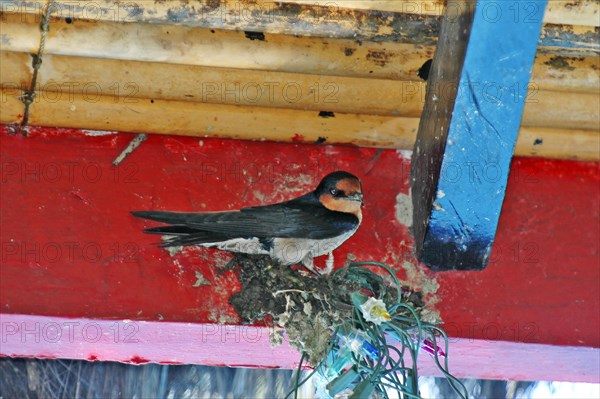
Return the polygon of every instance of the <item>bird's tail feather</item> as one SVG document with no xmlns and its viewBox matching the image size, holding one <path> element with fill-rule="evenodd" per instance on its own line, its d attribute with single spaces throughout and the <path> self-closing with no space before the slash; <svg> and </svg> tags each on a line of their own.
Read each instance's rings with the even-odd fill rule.
<svg viewBox="0 0 600 399">
<path fill-rule="evenodd" d="M 193 234 L 169 237 L 159 244 L 159 246 L 164 248 L 168 247 L 179 246 L 202 245 L 216 243 L 227 240 L 227 238 L 210 233 L 204 232 L 198 232 Z"/>
<path fill-rule="evenodd" d="M 184 224 L 189 217 L 188 213 L 177 212 L 159 211 L 132 211 L 131 214 L 136 217 L 155 221 L 164 223 L 175 224 Z"/>
<path fill-rule="evenodd" d="M 185 236 L 200 232 L 199 230 L 191 228 L 187 226 L 177 225 L 172 225 L 170 226 L 164 226 L 149 228 L 144 230 L 144 233 L 153 234 L 167 235 L 174 236 Z"/>
<path fill-rule="evenodd" d="M 161 211 L 135 211 L 131 214 L 136 217 L 170 224 L 170 225 L 148 228 L 143 231 L 146 233 L 166 236 L 162 242 L 157 245 L 164 248 L 177 246 L 200 245 L 220 242 L 231 238 L 225 235 L 187 226 L 185 223 L 190 218 L 190 214 L 185 213 Z"/>
</svg>

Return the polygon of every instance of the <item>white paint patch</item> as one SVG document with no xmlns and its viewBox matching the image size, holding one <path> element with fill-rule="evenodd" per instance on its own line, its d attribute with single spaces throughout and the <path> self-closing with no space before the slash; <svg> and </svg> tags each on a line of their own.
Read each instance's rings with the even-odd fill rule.
<svg viewBox="0 0 600 399">
<path fill-rule="evenodd" d="M 401 156 L 402 158 L 407 160 L 411 160 L 413 155 L 413 150 L 409 150 L 400 149 L 396 150 L 397 154 Z"/>
<path fill-rule="evenodd" d="M 115 131 L 109 131 L 91 130 L 82 130 L 82 131 L 86 136 L 90 136 L 95 137 L 102 136 L 115 135 L 118 133 Z"/>
<path fill-rule="evenodd" d="M 173 246 L 169 247 L 164 248 L 169 254 L 172 257 L 179 253 L 183 251 L 183 246 Z M 167 241 L 171 239 L 176 237 L 177 236 L 165 235 L 161 236 L 161 237 L 163 241 Z"/>
<path fill-rule="evenodd" d="M 446 195 L 444 191 L 442 190 L 438 190 L 437 193 L 437 198 L 440 199 L 444 198 Z"/>
<path fill-rule="evenodd" d="M 205 285 L 209 285 L 211 284 L 200 272 L 196 271 L 195 271 L 196 282 L 191 286 L 195 288 Z"/>
<path fill-rule="evenodd" d="M 425 303 L 425 308 L 421 313 L 421 317 L 422 321 L 434 324 L 441 324 L 441 319 L 440 312 L 434 306 L 440 301 L 436 294 L 440 286 L 436 279 L 427 275 L 421 265 L 415 265 L 410 262 L 406 261 L 401 264 L 406 273 L 406 281 L 400 281 L 410 287 L 419 291 L 423 294 L 423 299 Z"/>
<path fill-rule="evenodd" d="M 398 194 L 396 198 L 395 213 L 396 218 L 399 223 L 408 227 L 411 227 L 413 223 L 413 211 L 412 196 L 410 190 L 408 195 L 402 193 Z"/>
<path fill-rule="evenodd" d="M 330 157 L 333 157 L 338 155 L 339 153 L 339 151 L 336 146 L 326 145 L 325 148 L 325 154 Z"/>
<path fill-rule="evenodd" d="M 173 259 L 173 263 L 177 266 L 178 269 L 177 276 L 179 280 L 180 282 L 182 277 L 184 273 L 184 269 L 180 262 L 176 259 Z"/>
</svg>

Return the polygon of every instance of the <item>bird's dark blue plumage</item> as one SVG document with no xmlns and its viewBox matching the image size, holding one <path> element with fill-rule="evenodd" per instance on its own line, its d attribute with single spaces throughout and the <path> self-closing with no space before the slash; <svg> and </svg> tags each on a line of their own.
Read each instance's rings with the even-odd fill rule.
<svg viewBox="0 0 600 399">
<path fill-rule="evenodd" d="M 132 211 L 133 216 L 168 224 L 164 226 L 154 227 L 146 229 L 146 233 L 168 236 L 161 247 L 196 245 L 219 248 L 236 252 L 268 254 L 286 264 L 295 263 L 316 256 L 329 253 L 354 233 L 361 222 L 362 187 L 358 178 L 347 172 L 338 171 L 327 175 L 319 184 L 315 190 L 302 196 L 285 202 L 269 205 L 244 208 L 237 211 L 190 213 L 159 211 Z M 281 250 L 290 252 L 292 246 L 297 246 L 298 256 L 294 256 L 294 262 L 289 259 L 282 259 Z"/>
</svg>

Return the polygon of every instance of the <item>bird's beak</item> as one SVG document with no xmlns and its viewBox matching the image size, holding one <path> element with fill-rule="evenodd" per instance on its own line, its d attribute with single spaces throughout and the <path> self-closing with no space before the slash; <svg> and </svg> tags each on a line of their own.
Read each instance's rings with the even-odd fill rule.
<svg viewBox="0 0 600 399">
<path fill-rule="evenodd" d="M 351 201 L 356 201 L 361 203 L 361 205 L 365 205 L 364 204 L 363 194 L 361 193 L 355 193 L 357 194 L 353 194 L 349 196 L 348 195 L 348 199 L 353 200 Z"/>
</svg>

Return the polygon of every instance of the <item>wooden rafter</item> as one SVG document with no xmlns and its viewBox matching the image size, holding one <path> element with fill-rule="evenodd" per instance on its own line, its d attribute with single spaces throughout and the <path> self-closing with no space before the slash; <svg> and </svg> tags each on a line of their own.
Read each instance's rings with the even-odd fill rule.
<svg viewBox="0 0 600 399">
<path fill-rule="evenodd" d="M 113 22 L 107 17 L 93 20 L 60 18 L 52 20 L 45 47 L 45 61 L 40 67 L 37 87 L 41 92 L 31 109 L 34 122 L 58 126 L 257 139 L 314 141 L 324 136 L 330 143 L 349 143 L 379 147 L 412 148 L 417 120 L 424 102 L 425 84 L 416 76 L 419 69 L 433 54 L 434 46 L 312 37 L 296 37 L 270 33 L 267 40 L 251 40 L 242 32 L 157 23 L 143 25 Z M 515 92 L 530 89 L 516 154 L 569 159 L 599 159 L 600 127 L 598 57 L 568 57 L 539 52 L 529 87 L 514 88 Z M 32 76 L 31 60 L 27 53 L 35 53 L 39 45 L 38 19 L 35 14 L 8 14 L 3 14 L 3 32 L 7 38 L 0 54 L 3 70 L 1 82 L 6 99 L 19 96 L 22 89 L 27 89 Z M 13 102 L 6 102 L 2 123 L 18 123 L 25 111 Z M 160 123 L 145 123 L 159 103 L 166 120 L 180 121 L 175 132 Z M 68 104 L 63 101 L 86 102 L 82 96 L 84 88 L 94 97 L 100 92 L 97 109 L 88 104 Z M 263 131 L 264 120 L 270 120 L 279 107 L 286 110 L 275 117 L 283 123 L 272 131 Z M 135 112 L 120 109 L 117 101 L 109 101 L 117 94 L 124 101 L 136 101 Z M 213 120 L 229 110 L 229 106 L 235 106 L 235 114 L 245 116 L 237 120 L 219 119 L 219 125 Z M 188 102 L 183 108 L 196 110 L 201 117 L 178 113 L 179 102 Z M 72 109 L 71 105 L 80 110 L 91 108 L 90 114 L 55 112 L 61 109 Z M 485 90 L 493 97 L 498 90 L 491 86 Z M 322 118 L 319 114 L 328 116 L 332 111 L 336 118 Z M 55 103 L 44 104 L 45 99 L 57 99 Z M 286 115 L 299 123 L 290 123 Z"/>
<path fill-rule="evenodd" d="M 451 0 L 448 4 L 465 11 L 458 15 L 446 14 L 428 85 L 427 96 L 412 160 L 413 228 L 418 260 L 437 271 L 458 270 L 482 270 L 488 265 L 496 233 L 515 145 L 527 99 L 526 93 L 516 93 L 511 96 L 491 98 L 480 87 L 487 82 L 500 87 L 523 87 L 529 83 L 546 0 L 532 2 L 537 12 L 532 21 L 514 20 L 507 15 L 511 4 L 482 0 L 475 5 L 465 0 Z M 500 19 L 492 23 L 482 14 L 482 9 L 491 4 L 500 6 Z"/>
</svg>

